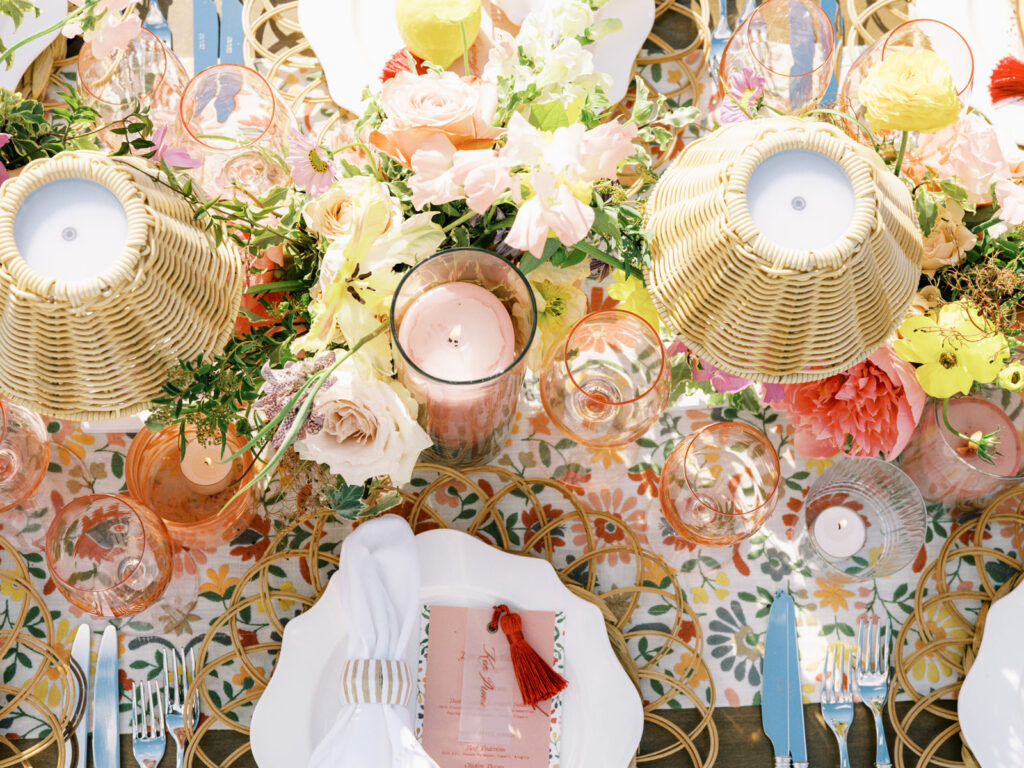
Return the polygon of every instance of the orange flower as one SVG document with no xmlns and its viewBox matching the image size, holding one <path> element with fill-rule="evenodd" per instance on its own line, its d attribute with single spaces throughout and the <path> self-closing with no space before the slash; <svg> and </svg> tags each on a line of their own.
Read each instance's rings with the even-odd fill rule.
<svg viewBox="0 0 1024 768">
<path fill-rule="evenodd" d="M 855 593 L 844 588 L 844 582 L 830 578 L 819 578 L 815 580 L 820 589 L 814 592 L 814 596 L 820 600 L 822 605 L 830 608 L 835 611 L 843 610 L 847 610 L 847 599 L 855 596 Z"/>
</svg>

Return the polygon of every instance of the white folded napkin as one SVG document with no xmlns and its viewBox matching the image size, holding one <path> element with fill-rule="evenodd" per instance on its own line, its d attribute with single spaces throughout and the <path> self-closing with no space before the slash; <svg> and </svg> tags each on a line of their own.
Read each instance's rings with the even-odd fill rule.
<svg viewBox="0 0 1024 768">
<path fill-rule="evenodd" d="M 308 768 L 438 768 L 435 762 L 423 749 L 412 730 L 408 697 L 415 695 L 415 641 L 419 626 L 419 567 L 413 533 L 405 520 L 395 515 L 386 515 L 362 524 L 343 543 L 337 577 L 343 582 L 337 609 L 344 618 L 345 673 L 337 680 L 325 680 L 323 684 L 336 686 L 343 705 L 334 726 L 313 751 Z M 374 664 L 370 659 L 391 663 Z"/>
</svg>

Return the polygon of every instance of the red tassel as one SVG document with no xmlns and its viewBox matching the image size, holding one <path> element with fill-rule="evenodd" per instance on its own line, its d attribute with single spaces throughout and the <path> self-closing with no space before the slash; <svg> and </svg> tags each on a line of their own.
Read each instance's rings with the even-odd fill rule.
<svg viewBox="0 0 1024 768">
<path fill-rule="evenodd" d="M 384 66 L 381 75 L 381 81 L 384 82 L 394 77 L 399 71 L 412 71 L 416 74 L 420 75 L 425 74 L 427 70 L 423 65 L 423 60 L 416 56 L 407 47 L 395 52 Z"/>
<path fill-rule="evenodd" d="M 993 71 L 989 85 L 990 95 L 993 103 L 1011 99 L 1024 99 L 1024 63 L 1011 56 L 1007 56 L 1001 60 Z"/>
<path fill-rule="evenodd" d="M 522 631 L 522 620 L 519 614 L 511 612 L 507 605 L 494 606 L 494 612 L 488 628 L 494 633 L 500 627 L 508 639 L 513 667 L 524 703 L 536 708 L 539 703 L 551 698 L 567 687 L 567 681 L 547 664 L 524 638 Z"/>
</svg>

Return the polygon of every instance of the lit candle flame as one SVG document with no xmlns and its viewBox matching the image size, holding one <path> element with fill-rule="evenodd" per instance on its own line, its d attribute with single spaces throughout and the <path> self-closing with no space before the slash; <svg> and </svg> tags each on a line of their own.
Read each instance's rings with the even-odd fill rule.
<svg viewBox="0 0 1024 768">
<path fill-rule="evenodd" d="M 454 347 L 458 348 L 460 344 L 461 334 L 462 327 L 460 323 L 454 327 L 451 331 L 448 338 L 449 343 Z"/>
</svg>

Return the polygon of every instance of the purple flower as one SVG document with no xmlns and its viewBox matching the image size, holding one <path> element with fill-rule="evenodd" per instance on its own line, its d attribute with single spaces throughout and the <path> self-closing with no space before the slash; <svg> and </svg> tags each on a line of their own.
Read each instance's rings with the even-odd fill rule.
<svg viewBox="0 0 1024 768">
<path fill-rule="evenodd" d="M 201 160 L 191 157 L 185 150 L 168 146 L 166 142 L 167 126 L 163 126 L 155 131 L 152 138 L 155 148 L 151 159 L 158 164 L 162 161 L 168 166 L 174 168 L 193 168 L 198 167 L 202 164 Z"/>
<path fill-rule="evenodd" d="M 763 93 L 766 82 L 764 77 L 758 74 L 748 67 L 730 75 L 729 82 L 729 89 L 719 109 L 718 119 L 722 124 L 743 122 L 751 118 L 751 113 Z"/>
<path fill-rule="evenodd" d="M 320 196 L 329 189 L 335 178 L 337 171 L 337 167 L 333 160 L 327 159 L 324 150 L 303 134 L 293 132 L 289 139 L 289 153 L 286 160 L 291 172 L 291 177 L 296 186 L 303 188 L 312 196 Z"/>
<path fill-rule="evenodd" d="M 6 168 L 1 161 L 0 164 L 0 185 L 8 178 L 8 173 Z M 11 138 L 10 134 L 6 133 L 0 133 L 0 148 L 1 148 L 9 143 Z"/>
</svg>

